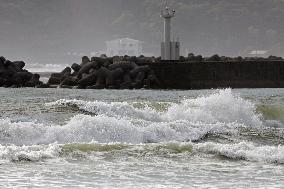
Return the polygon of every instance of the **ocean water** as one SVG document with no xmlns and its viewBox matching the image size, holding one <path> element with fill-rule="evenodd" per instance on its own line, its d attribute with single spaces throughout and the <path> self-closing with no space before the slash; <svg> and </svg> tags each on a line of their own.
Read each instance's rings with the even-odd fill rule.
<svg viewBox="0 0 284 189">
<path fill-rule="evenodd" d="M 137 91 L 46 89 L 8 89 L 0 88 L 0 188 L 284 188 L 284 89 L 250 89 L 234 90 L 230 89 L 216 90 L 184 91 L 163 91 L 141 90 Z"/>
</svg>

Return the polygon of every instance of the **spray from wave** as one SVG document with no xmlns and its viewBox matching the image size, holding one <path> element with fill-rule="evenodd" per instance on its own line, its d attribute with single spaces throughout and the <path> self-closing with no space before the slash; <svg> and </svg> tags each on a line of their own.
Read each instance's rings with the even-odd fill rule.
<svg viewBox="0 0 284 189">
<path fill-rule="evenodd" d="M 118 142 L 123 142 L 135 144 L 144 143 L 155 143 L 169 141 L 195 141 L 200 139 L 209 133 L 230 133 L 234 134 L 237 131 L 233 128 L 237 127 L 237 124 L 231 124 L 218 123 L 214 124 L 192 123 L 186 121 L 160 122 L 162 123 L 153 122 L 131 121 L 126 119 L 110 117 L 103 115 L 92 116 L 86 115 L 77 115 L 70 120 L 66 125 L 53 125 L 49 126 L 30 122 L 12 122 L 9 120 L 0 120 L 0 140 L 1 144 L 29 145 L 40 144 L 48 144 L 56 142 L 63 144 L 75 142 L 84 142 L 97 141 L 101 143 Z"/>
<path fill-rule="evenodd" d="M 254 104 L 241 98 L 241 97 L 233 93 L 231 89 L 217 91 L 218 92 L 206 97 L 201 97 L 194 99 L 189 99 L 181 101 L 181 103 L 169 103 L 167 108 L 162 111 L 158 111 L 150 107 L 146 104 L 142 109 L 137 108 L 132 104 L 124 102 L 116 102 L 108 103 L 99 101 L 89 102 L 78 100 L 67 100 L 63 99 L 47 104 L 47 106 L 55 106 L 76 107 L 82 111 L 100 115 L 106 115 L 112 117 L 135 118 L 150 121 L 164 122 L 177 121 L 201 122 L 206 124 L 223 123 L 231 123 L 235 122 L 249 126 L 261 126 L 262 124 L 260 117 L 256 112 L 256 108 Z"/>
<path fill-rule="evenodd" d="M 152 146 L 166 144 L 168 151 L 170 147 L 170 153 L 180 153 L 192 151 L 221 155 L 229 158 L 282 163 L 284 158 L 281 155 L 283 148 L 270 146 L 258 146 L 252 143 L 240 142 L 238 137 L 241 128 L 261 128 L 264 124 L 262 115 L 257 113 L 257 107 L 253 103 L 243 99 L 238 95 L 233 93 L 231 89 L 220 90 L 208 96 L 204 96 L 193 99 L 187 99 L 183 100 L 179 103 L 137 102 L 132 103 L 122 102 L 108 102 L 96 101 L 90 102 L 79 100 L 68 100 L 64 99 L 45 104 L 49 107 L 56 108 L 77 109 L 78 115 L 74 116 L 63 125 L 50 125 L 42 123 L 32 122 L 14 122 L 9 119 L 0 119 L 0 147 L 2 154 L 0 158 L 15 160 L 25 159 L 35 161 L 39 159 L 57 157 L 66 152 L 77 150 L 86 152 L 93 151 L 103 151 L 124 150 L 134 146 L 138 147 L 142 145 L 148 148 Z M 219 136 L 220 135 L 228 136 L 230 144 L 222 144 L 215 141 L 201 141 L 209 135 Z M 189 145 L 175 148 L 176 145 L 168 146 L 170 141 L 174 141 L 181 145 Z M 88 143 L 95 141 L 97 146 Z M 193 143 L 199 141 L 203 143 Z M 116 143 L 113 145 L 108 145 L 112 143 Z M 107 144 L 107 146 L 98 144 Z"/>
<path fill-rule="evenodd" d="M 197 141 L 209 134 L 238 134 L 237 128 L 244 126 L 257 127 L 261 126 L 262 122 L 258 114 L 255 113 L 255 106 L 251 102 L 247 101 L 232 93 L 230 89 L 225 90 L 221 90 L 207 97 L 203 97 L 185 100 L 178 104 L 172 103 L 168 104 L 168 108 L 166 108 L 161 111 L 146 105 L 139 108 L 132 104 L 124 102 L 115 102 L 109 103 L 97 101 L 93 102 L 88 102 L 77 100 L 61 100 L 47 104 L 47 106 L 64 106 L 68 108 L 76 106 L 79 110 L 92 113 L 92 115 L 86 115 L 80 114 L 73 117 L 64 125 L 50 125 L 40 124 L 33 122 L 12 122 L 10 119 L 0 120 L 0 140 L 1 144 L 15 144 L 19 145 L 24 144 L 28 145 L 39 144 L 49 144 L 55 142 L 64 143 L 97 141 L 104 143 L 114 142 L 141 143 L 152 143 L 170 141 Z"/>
</svg>

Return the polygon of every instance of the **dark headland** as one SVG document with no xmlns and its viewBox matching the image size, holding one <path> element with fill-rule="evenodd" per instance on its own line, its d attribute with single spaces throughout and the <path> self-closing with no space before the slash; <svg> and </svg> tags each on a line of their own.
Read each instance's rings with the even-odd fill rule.
<svg viewBox="0 0 284 189">
<path fill-rule="evenodd" d="M 26 63 L 22 61 L 13 61 L 7 60 L 3 57 L 0 57 L 0 87 L 11 87 L 16 88 L 21 87 L 54 88 L 93 89 L 139 89 L 143 88 L 148 89 L 199 89 L 222 88 L 284 88 L 284 60 L 280 57 L 271 56 L 267 58 L 244 58 L 240 57 L 232 58 L 215 55 L 211 57 L 205 58 L 199 55 L 189 54 L 188 57 L 180 57 L 180 61 L 163 61 L 159 58 L 142 56 L 138 57 L 131 57 L 127 56 L 119 57 L 108 57 L 104 55 L 100 57 L 94 57 L 90 58 L 85 55 L 80 62 L 71 64 L 62 71 L 57 73 L 52 73 L 47 83 L 40 82 L 40 74 L 32 73 L 24 69 Z"/>
</svg>

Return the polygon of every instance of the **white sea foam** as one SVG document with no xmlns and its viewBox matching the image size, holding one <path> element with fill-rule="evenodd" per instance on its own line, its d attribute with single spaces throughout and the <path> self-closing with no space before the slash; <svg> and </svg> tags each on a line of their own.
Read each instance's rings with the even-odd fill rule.
<svg viewBox="0 0 284 189">
<path fill-rule="evenodd" d="M 121 120 L 114 118 L 100 115 L 96 116 L 76 115 L 78 116 L 73 117 L 69 122 L 62 126 L 58 125 L 54 125 L 48 126 L 31 122 L 12 122 L 8 119 L 4 120 L 0 120 L 0 143 L 3 144 L 29 145 L 38 144 L 48 144 L 56 142 L 62 143 L 77 142 L 89 142 L 93 140 L 96 140 L 100 142 L 113 142 L 111 141 L 120 142 L 143 142 L 142 138 L 141 140 L 142 135 L 129 121 L 125 120 Z"/>
<path fill-rule="evenodd" d="M 141 156 L 138 154 L 149 156 L 155 156 L 158 154 L 167 154 L 170 158 L 172 155 L 186 158 L 190 154 L 199 154 L 202 158 L 202 154 L 220 155 L 232 159 L 243 160 L 255 162 L 263 162 L 280 164 L 284 164 L 284 146 L 258 146 L 250 142 L 243 142 L 231 144 L 223 144 L 211 142 L 198 143 L 185 142 L 187 143 L 168 142 L 156 144 L 148 144 L 128 145 L 124 143 L 103 143 L 91 142 L 89 143 L 83 143 L 79 144 L 71 143 L 67 146 L 58 144 L 57 143 L 46 145 L 17 146 L 15 145 L 0 145 L 0 159 L 6 161 L 41 161 L 47 159 L 55 159 L 60 157 L 67 158 L 80 153 L 82 157 L 86 157 L 90 156 L 90 158 L 98 153 L 106 153 L 119 150 L 121 154 L 127 154 L 131 155 L 132 153 Z"/>
<path fill-rule="evenodd" d="M 253 104 L 235 95 L 229 90 L 221 90 L 207 97 L 201 97 L 194 99 L 184 100 L 180 103 L 176 104 L 170 104 L 169 108 L 161 112 L 147 106 L 139 109 L 132 104 L 121 102 L 115 102 L 111 103 L 95 101 L 96 102 L 88 102 L 77 100 L 61 100 L 47 104 L 50 106 L 76 106 L 81 110 L 94 113 L 94 116 L 86 115 L 78 115 L 73 117 L 65 125 L 47 125 L 30 122 L 12 122 L 8 119 L 0 120 L 0 140 L 1 144 L 31 145 L 34 144 L 48 144 L 56 142 L 62 143 L 83 142 L 89 142 L 93 140 L 106 143 L 111 142 L 143 143 L 156 142 L 162 142 L 174 140 L 179 141 L 194 141 L 200 139 L 209 133 L 224 133 L 235 134 L 239 131 L 235 128 L 242 126 L 258 126 L 262 124 L 261 120 L 255 112 L 255 108 Z"/>
<path fill-rule="evenodd" d="M 100 101 L 89 102 L 81 100 L 68 100 L 62 99 L 57 101 L 45 104 L 48 106 L 75 106 L 79 108 L 80 110 L 96 114 L 106 115 L 112 117 L 116 117 L 120 118 L 122 117 L 126 118 L 128 117 L 133 118 L 137 118 L 145 120 L 154 121 L 162 121 L 160 113 L 154 110 L 148 106 L 147 105 L 142 109 L 135 108 L 133 105 L 126 102 L 112 102 L 108 103 Z"/>
<path fill-rule="evenodd" d="M 194 150 L 205 153 L 212 153 L 224 156 L 229 158 L 236 159 L 241 159 L 251 161 L 260 161 L 272 163 L 276 163 L 283 164 L 284 162 L 284 146 L 257 146 L 250 142 L 245 142 L 244 140 L 244 142 L 233 144 L 222 144 L 210 142 L 195 144 L 194 146 Z"/>
<path fill-rule="evenodd" d="M 156 144 L 145 144 L 132 147 L 128 151 L 134 150 L 139 151 L 144 154 L 151 155 L 159 154 L 164 153 L 170 155 L 176 155 L 187 158 L 189 153 L 190 155 L 195 154 L 199 156 L 204 154 L 215 155 L 220 155 L 231 159 L 251 161 L 254 162 L 264 162 L 271 163 L 284 164 L 284 146 L 267 146 L 269 145 L 262 146 L 256 145 L 251 142 L 247 142 L 243 141 L 243 142 L 228 144 L 224 144 L 212 142 L 197 143 L 187 142 L 168 142 Z M 204 157 L 208 157 L 207 155 Z"/>
<path fill-rule="evenodd" d="M 62 144 L 76 142 L 89 142 L 94 140 L 102 143 L 117 142 L 123 142 L 136 144 L 138 143 L 161 142 L 169 141 L 173 140 L 178 141 L 187 141 L 198 140 L 203 137 L 208 133 L 235 133 L 236 124 L 230 124 L 218 123 L 214 124 L 192 123 L 188 121 L 158 122 L 146 122 L 141 125 L 141 122 L 135 122 L 133 123 L 129 120 L 121 118 L 110 117 L 103 115 L 92 116 L 86 115 L 77 115 L 64 125 L 50 125 L 48 126 L 31 122 L 12 122 L 9 120 L 0 120 L 0 143 L 3 144 L 28 145 L 41 144 L 48 144 L 57 142 Z"/>
<path fill-rule="evenodd" d="M 149 106 L 143 106 L 139 108 L 131 103 L 121 102 L 114 102 L 110 103 L 97 101 L 89 102 L 78 100 L 61 100 L 47 104 L 49 106 L 75 106 L 84 111 L 93 113 L 93 115 L 84 115 L 80 114 L 73 117 L 63 125 L 48 125 L 35 122 L 14 122 L 8 119 L 4 119 L 0 120 L 0 144 L 5 146 L 0 147 L 1 152 L 0 157 L 4 157 L 10 159 L 15 159 L 18 157 L 25 159 L 25 153 L 28 159 L 33 159 L 56 156 L 58 152 L 57 145 L 53 146 L 44 146 L 56 143 L 60 144 L 81 143 L 87 143 L 93 141 L 100 143 L 110 143 L 114 142 L 134 144 L 147 143 L 157 143 L 173 141 L 183 142 L 186 141 L 195 141 L 201 139 L 209 133 L 238 135 L 238 127 L 249 126 L 257 127 L 262 125 L 260 117 L 256 112 L 254 104 L 241 98 L 233 93 L 230 89 L 218 91 L 210 96 L 184 100 L 179 103 L 168 104 L 169 107 L 159 111 Z M 258 147 L 251 144 L 244 143 L 229 145 L 210 143 L 204 143 L 202 144 L 192 144 L 196 150 L 208 153 L 217 153 L 232 158 L 238 158 L 257 161 L 260 160 L 282 162 L 281 156 L 282 147 Z M 269 153 L 276 153 L 276 156 L 270 157 Z M 23 145 L 30 145 L 30 147 L 19 147 Z M 31 153 L 31 157 L 27 156 Z"/>
<path fill-rule="evenodd" d="M 136 118 L 154 122 L 188 121 L 193 122 L 200 122 L 208 124 L 221 123 L 237 123 L 249 126 L 258 126 L 262 125 L 260 117 L 256 112 L 256 108 L 253 103 L 243 99 L 238 95 L 233 93 L 231 89 L 224 90 L 221 90 L 209 96 L 192 99 L 183 100 L 181 103 L 174 103 L 170 104 L 169 108 L 163 112 L 159 112 L 147 106 L 143 109 L 136 108 L 133 105 L 126 102 L 113 102 L 109 103 L 100 101 L 88 102 L 80 100 L 68 100 L 62 99 L 51 103 L 47 103 L 47 106 L 76 106 L 81 110 L 97 114 L 108 115 L 106 116 L 129 118 L 131 119 Z"/>
<path fill-rule="evenodd" d="M 96 115 L 78 115 L 73 117 L 65 125 L 50 125 L 40 124 L 33 122 L 13 122 L 8 119 L 0 120 L 0 140 L 1 144 L 31 145 L 36 144 L 48 144 L 56 142 L 62 143 L 83 142 L 89 142 L 93 140 L 100 142 L 118 142 L 137 143 L 160 142 L 175 140 L 178 141 L 187 141 L 198 140 L 209 133 L 226 133 L 235 134 L 238 132 L 236 128 L 240 126 L 258 126 L 262 124 L 258 116 L 255 112 L 255 108 L 253 104 L 235 95 L 229 90 L 221 90 L 207 97 L 201 97 L 194 99 L 184 100 L 180 103 L 176 104 L 170 104 L 168 109 L 162 111 L 158 111 L 148 106 L 143 106 L 142 108 L 138 108 L 131 104 L 124 102 L 114 102 L 110 103 L 97 101 L 93 102 L 88 102 L 77 100 L 60 100 L 46 105 L 52 106 L 76 106 L 81 110 L 94 113 Z"/>
<path fill-rule="evenodd" d="M 55 144 L 51 144 L 46 146 L 42 145 L 24 146 L 17 146 L 13 145 L 7 146 L 0 145 L 0 159 L 4 160 L 13 161 L 39 161 L 45 159 L 55 158 L 59 157 L 61 151 L 61 147 L 59 145 Z"/>
<path fill-rule="evenodd" d="M 183 100 L 180 104 L 175 104 L 169 108 L 167 112 L 163 116 L 165 120 L 190 120 L 192 123 L 197 121 L 205 123 L 219 123 L 217 122 L 226 123 L 230 123 L 234 122 L 247 125 L 248 126 L 259 126 L 263 123 L 260 120 L 260 116 L 256 114 L 256 108 L 253 103 L 243 99 L 238 95 L 233 93 L 231 89 L 224 90 L 219 90 L 218 92 L 206 97 L 201 97 L 194 99 Z"/>
</svg>

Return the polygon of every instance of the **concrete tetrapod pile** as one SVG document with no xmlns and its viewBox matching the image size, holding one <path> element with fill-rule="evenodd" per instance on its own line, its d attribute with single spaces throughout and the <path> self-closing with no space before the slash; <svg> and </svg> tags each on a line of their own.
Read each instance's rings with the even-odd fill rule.
<svg viewBox="0 0 284 189">
<path fill-rule="evenodd" d="M 134 61 L 128 60 L 122 60 L 114 62 L 114 58 L 102 57 L 92 57 L 91 60 L 88 57 L 84 56 L 80 65 L 75 63 L 70 67 L 66 67 L 62 72 L 58 73 L 53 73 L 49 79 L 48 84 L 51 86 L 58 86 L 61 88 L 93 89 L 130 89 L 153 88 L 159 88 L 159 82 L 153 70 L 151 70 L 149 66 L 138 66 Z"/>
<path fill-rule="evenodd" d="M 39 80 L 40 79 L 40 75 L 38 74 L 34 74 L 24 69 L 25 65 L 26 65 L 25 62 L 21 61 L 17 61 L 11 62 L 13 61 L 8 60 L 2 56 L 0 58 L 0 87 L 9 87 L 13 88 L 26 87 L 48 87 Z"/>
</svg>

